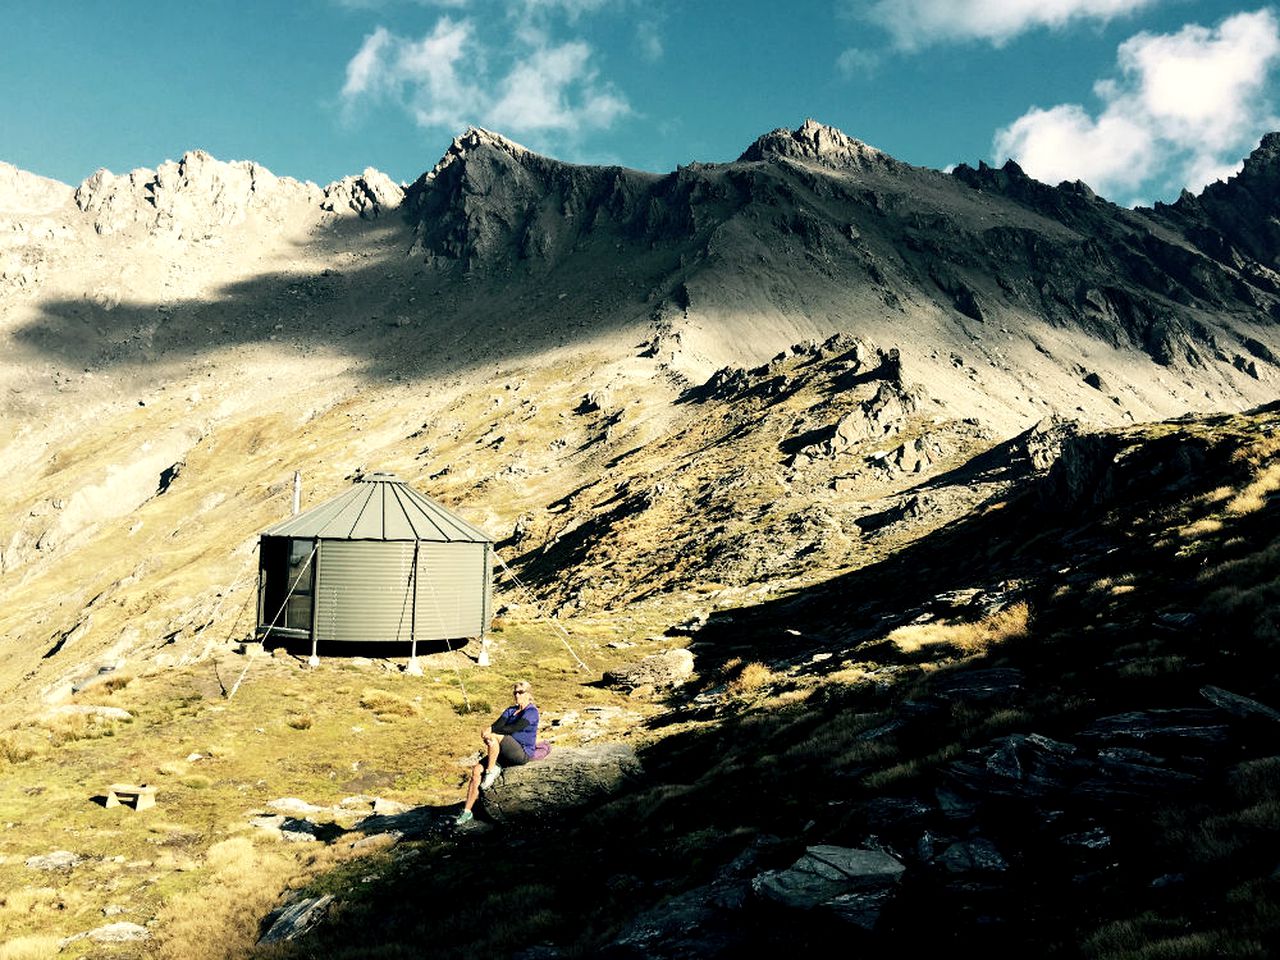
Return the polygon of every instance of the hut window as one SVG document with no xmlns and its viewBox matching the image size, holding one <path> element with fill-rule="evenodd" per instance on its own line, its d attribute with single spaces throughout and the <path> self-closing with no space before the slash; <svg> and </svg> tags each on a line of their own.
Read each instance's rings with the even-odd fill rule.
<svg viewBox="0 0 1280 960">
<path fill-rule="evenodd" d="M 298 581 L 288 599 L 282 626 L 288 629 L 310 632 L 312 624 L 312 599 L 315 574 L 315 561 L 307 562 L 315 546 L 313 540 L 292 540 L 289 555 L 287 578 L 287 584 L 291 586 Z"/>
</svg>

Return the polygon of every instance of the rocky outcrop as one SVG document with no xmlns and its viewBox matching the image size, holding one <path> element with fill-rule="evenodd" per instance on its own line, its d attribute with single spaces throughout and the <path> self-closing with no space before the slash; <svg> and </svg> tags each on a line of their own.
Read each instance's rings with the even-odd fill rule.
<svg viewBox="0 0 1280 960">
<path fill-rule="evenodd" d="M 613 743 L 577 748 L 555 748 L 548 757 L 519 766 L 504 768 L 494 786 L 481 794 L 480 808 L 489 819 L 500 822 L 517 819 L 554 819 L 568 809 L 600 802 L 634 781 L 641 775 L 642 769 L 633 749 L 625 744 Z"/>
<path fill-rule="evenodd" d="M 264 922 L 265 932 L 258 941 L 261 944 L 279 943 L 296 939 L 302 936 L 322 922 L 334 902 L 334 896 L 326 894 L 318 897 L 301 898 L 272 912 Z"/>
<path fill-rule="evenodd" d="M 868 930 L 874 927 L 886 902 L 906 869 L 898 859 L 879 850 L 846 848 L 829 845 L 816 845 L 808 848 L 803 856 L 786 870 L 764 872 L 753 880 L 753 889 L 764 898 L 792 909 L 801 910 L 822 909 L 855 926 Z"/>
<path fill-rule="evenodd" d="M 186 152 L 178 162 L 169 161 L 152 170 L 139 169 L 120 176 L 100 168 L 75 190 L 75 201 L 80 210 L 91 218 L 95 232 L 105 236 L 137 226 L 154 235 L 186 240 L 198 240 L 244 221 L 252 215 L 280 221 L 292 207 L 317 208 L 323 194 L 314 184 L 277 177 L 261 165 L 251 161 L 222 162 L 201 150 Z"/>
<path fill-rule="evenodd" d="M 72 200 L 73 191 L 68 185 L 24 171 L 7 163 L 0 162 L 0 215 L 36 216 L 54 213 Z"/>
<path fill-rule="evenodd" d="M 405 190 L 388 176 L 372 168 L 366 168 L 360 176 L 347 176 L 325 187 L 321 209 L 338 214 L 354 215 L 367 220 L 377 219 L 399 208 L 404 199 Z"/>
<path fill-rule="evenodd" d="M 676 686 L 689 680 L 694 675 L 694 656 L 688 649 L 674 648 L 658 654 L 647 656 L 638 662 L 617 670 L 606 672 L 604 679 L 607 684 L 633 690 L 642 687 L 665 688 Z"/>
<path fill-rule="evenodd" d="M 899 166 L 897 161 L 875 148 L 853 138 L 839 130 L 812 119 L 806 119 L 800 127 L 794 130 L 779 128 L 760 137 L 738 157 L 738 161 L 745 163 L 764 161 L 774 158 L 785 158 L 815 163 L 838 169 L 856 169 L 875 164 L 889 166 Z"/>
</svg>

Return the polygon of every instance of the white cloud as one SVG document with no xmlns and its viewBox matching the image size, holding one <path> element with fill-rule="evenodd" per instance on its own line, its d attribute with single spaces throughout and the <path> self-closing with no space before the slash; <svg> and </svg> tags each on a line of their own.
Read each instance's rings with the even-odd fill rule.
<svg viewBox="0 0 1280 960">
<path fill-rule="evenodd" d="M 1060 105 L 1047 110 L 1034 108 L 996 134 L 993 155 L 1001 159 L 1012 157 L 1029 175 L 1048 183 L 1080 179 L 1104 193 L 1118 188 L 1131 189 L 1149 177 L 1156 160 L 1156 140 L 1148 126 L 1109 110 L 1096 121 L 1079 105 Z"/>
<path fill-rule="evenodd" d="M 1280 53 L 1280 36 L 1275 15 L 1269 10 L 1233 15 L 1214 30 L 1191 24 L 1173 35 L 1138 34 L 1119 47 L 1119 62 L 1124 75 L 1136 81 L 1136 107 L 1158 125 L 1167 138 L 1181 141 L 1202 140 L 1211 151 L 1233 146 L 1241 139 L 1241 131 L 1249 127 L 1270 67 Z"/>
<path fill-rule="evenodd" d="M 463 126 L 475 116 L 482 104 L 482 91 L 459 73 L 458 64 L 478 55 L 470 22 L 442 17 L 433 31 L 416 41 L 397 36 L 380 26 L 366 38 L 346 69 L 346 80 L 341 95 L 345 114 L 350 119 L 360 104 L 390 99 L 403 104 L 421 125 Z"/>
<path fill-rule="evenodd" d="M 346 69 L 346 79 L 342 92 L 343 101 L 348 101 L 359 96 L 381 92 L 387 82 L 387 65 L 383 62 L 387 49 L 393 42 L 390 33 L 379 26 L 374 32 L 365 38 L 359 50 L 348 63 Z"/>
<path fill-rule="evenodd" d="M 500 96 L 487 112 L 486 123 L 500 130 L 531 131 L 573 131 L 583 127 L 602 128 L 610 126 L 614 119 L 628 112 L 628 106 L 622 98 L 597 85 L 595 72 L 590 67 L 591 50 L 584 42 L 572 42 L 552 47 L 541 47 L 513 66 L 500 86 Z"/>
<path fill-rule="evenodd" d="M 994 135 L 993 151 L 997 162 L 1011 156 L 1032 176 L 1051 184 L 1066 179 L 1083 179 L 1101 193 L 1130 190 L 1156 177 L 1164 190 L 1186 187 L 1195 190 L 1236 170 L 1238 160 L 1264 130 L 1276 125 L 1266 98 L 1266 81 L 1280 57 L 1280 27 L 1274 13 L 1267 10 L 1231 16 L 1214 29 L 1191 24 L 1174 34 L 1139 33 L 1118 48 L 1119 78 L 1100 81 L 1093 90 L 1104 105 L 1095 118 L 1082 105 L 1066 104 L 1046 109 L 1034 108 Z"/>
<path fill-rule="evenodd" d="M 341 100 L 348 119 L 364 104 L 390 101 L 399 105 L 422 127 L 444 128 L 453 133 L 474 122 L 514 136 L 559 134 L 569 136 L 608 127 L 631 111 L 626 98 L 598 76 L 591 47 L 583 41 L 553 43 L 546 32 L 530 23 L 522 23 L 505 35 L 481 37 L 470 19 L 441 17 L 431 32 L 416 40 L 398 36 L 380 26 L 368 36 L 347 65 Z"/>
<path fill-rule="evenodd" d="M 856 48 L 848 48 L 837 57 L 836 64 L 837 68 L 844 77 L 850 79 L 874 73 L 882 63 L 883 57 L 879 52 Z"/>
<path fill-rule="evenodd" d="M 898 49 L 914 50 L 938 41 L 978 39 L 1001 44 L 1020 34 L 1036 28 L 1060 28 L 1074 21 L 1084 20 L 1107 21 L 1156 4 L 1161 0 L 874 0 L 866 15 L 889 32 Z"/>
<path fill-rule="evenodd" d="M 646 61 L 655 62 L 663 58 L 665 50 L 663 40 L 658 22 L 654 20 L 640 21 L 636 27 L 636 41 L 641 55 Z"/>
<path fill-rule="evenodd" d="M 465 20 L 455 23 L 447 18 L 442 18 L 432 33 L 415 42 L 401 42 L 396 67 L 399 82 L 409 89 L 414 116 L 424 126 L 438 125 L 456 127 L 465 125 L 480 105 L 481 91 L 461 75 L 457 66 L 461 63 L 470 70 L 472 55 L 477 56 L 471 24 Z"/>
</svg>

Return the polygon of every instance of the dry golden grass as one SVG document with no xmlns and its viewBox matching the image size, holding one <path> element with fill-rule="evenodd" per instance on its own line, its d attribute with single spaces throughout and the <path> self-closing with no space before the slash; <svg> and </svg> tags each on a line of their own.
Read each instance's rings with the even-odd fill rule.
<svg viewBox="0 0 1280 960">
<path fill-rule="evenodd" d="M 0 944 L 0 960 L 48 960 L 59 955 L 59 937 L 43 935 L 20 936 Z"/>
<path fill-rule="evenodd" d="M 1223 527 L 1222 520 L 1210 517 L 1206 517 L 1178 528 L 1179 535 L 1184 539 L 1195 539 L 1219 532 Z"/>
<path fill-rule="evenodd" d="M 234 960 L 248 955 L 257 939 L 259 920 L 270 911 L 297 867 L 292 860 L 276 852 L 258 848 L 247 838 L 235 837 L 215 844 L 209 850 L 204 864 L 210 876 L 198 889 L 176 896 L 160 910 L 152 955 L 158 960 Z"/>
<path fill-rule="evenodd" d="M 54 914 L 76 909 L 83 898 L 73 889 L 57 889 L 50 887 L 25 887 L 0 895 L 0 930 L 5 927 L 5 917 L 11 918 L 45 913 Z"/>
<path fill-rule="evenodd" d="M 374 713 L 380 719 L 391 717 L 415 717 L 420 715 L 421 709 L 416 703 L 390 692 L 376 688 L 366 688 L 361 694 L 360 705 Z"/>
<path fill-rule="evenodd" d="M 900 784 L 959 756 L 963 749 L 963 745 L 957 742 L 948 745 L 926 756 L 907 760 L 890 767 L 867 774 L 862 781 L 870 789 L 879 791 Z"/>
<path fill-rule="evenodd" d="M 1272 435 L 1259 438 L 1254 442 L 1233 452 L 1231 458 L 1233 462 L 1246 464 L 1256 471 L 1262 464 L 1280 454 L 1280 435 Z"/>
<path fill-rule="evenodd" d="M 736 677 L 731 680 L 727 686 L 728 692 L 735 696 L 744 696 L 752 694 L 777 681 L 777 677 L 769 667 L 759 662 L 752 662 L 744 665 Z"/>
<path fill-rule="evenodd" d="M 1025 602 L 1019 602 L 975 622 L 913 624 L 898 628 L 891 632 L 887 639 L 903 654 L 935 653 L 941 655 L 971 656 L 981 654 L 1009 640 L 1026 636 L 1029 628 L 1029 608 Z"/>
<path fill-rule="evenodd" d="M 1199 498 L 1199 502 L 1205 505 L 1210 506 L 1221 504 L 1234 496 L 1236 492 L 1235 488 L 1229 485 L 1220 485 Z"/>
<path fill-rule="evenodd" d="M 1270 495 L 1280 488 L 1280 464 L 1270 464 L 1259 471 L 1251 482 L 1225 506 L 1226 512 L 1237 516 L 1246 515 L 1260 510 L 1266 503 Z"/>
<path fill-rule="evenodd" d="M 45 752 L 50 748 L 47 738 L 29 729 L 15 729 L 0 734 L 0 760 L 12 764 L 21 763 Z"/>
</svg>

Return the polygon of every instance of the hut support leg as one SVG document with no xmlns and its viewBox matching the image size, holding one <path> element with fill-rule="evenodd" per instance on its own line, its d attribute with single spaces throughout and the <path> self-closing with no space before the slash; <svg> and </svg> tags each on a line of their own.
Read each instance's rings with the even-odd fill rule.
<svg viewBox="0 0 1280 960">
<path fill-rule="evenodd" d="M 490 665 L 489 646 L 489 640 L 486 634 L 481 640 L 481 649 L 477 661 L 477 666 L 486 667 Z"/>
<path fill-rule="evenodd" d="M 411 656 L 406 666 L 405 671 L 408 675 L 415 676 L 423 676 L 423 671 L 421 665 L 416 656 L 416 638 L 411 643 Z"/>
<path fill-rule="evenodd" d="M 318 642 L 313 633 L 312 652 L 308 662 L 309 666 L 316 669 L 320 664 L 320 662 L 317 651 Z"/>
</svg>

